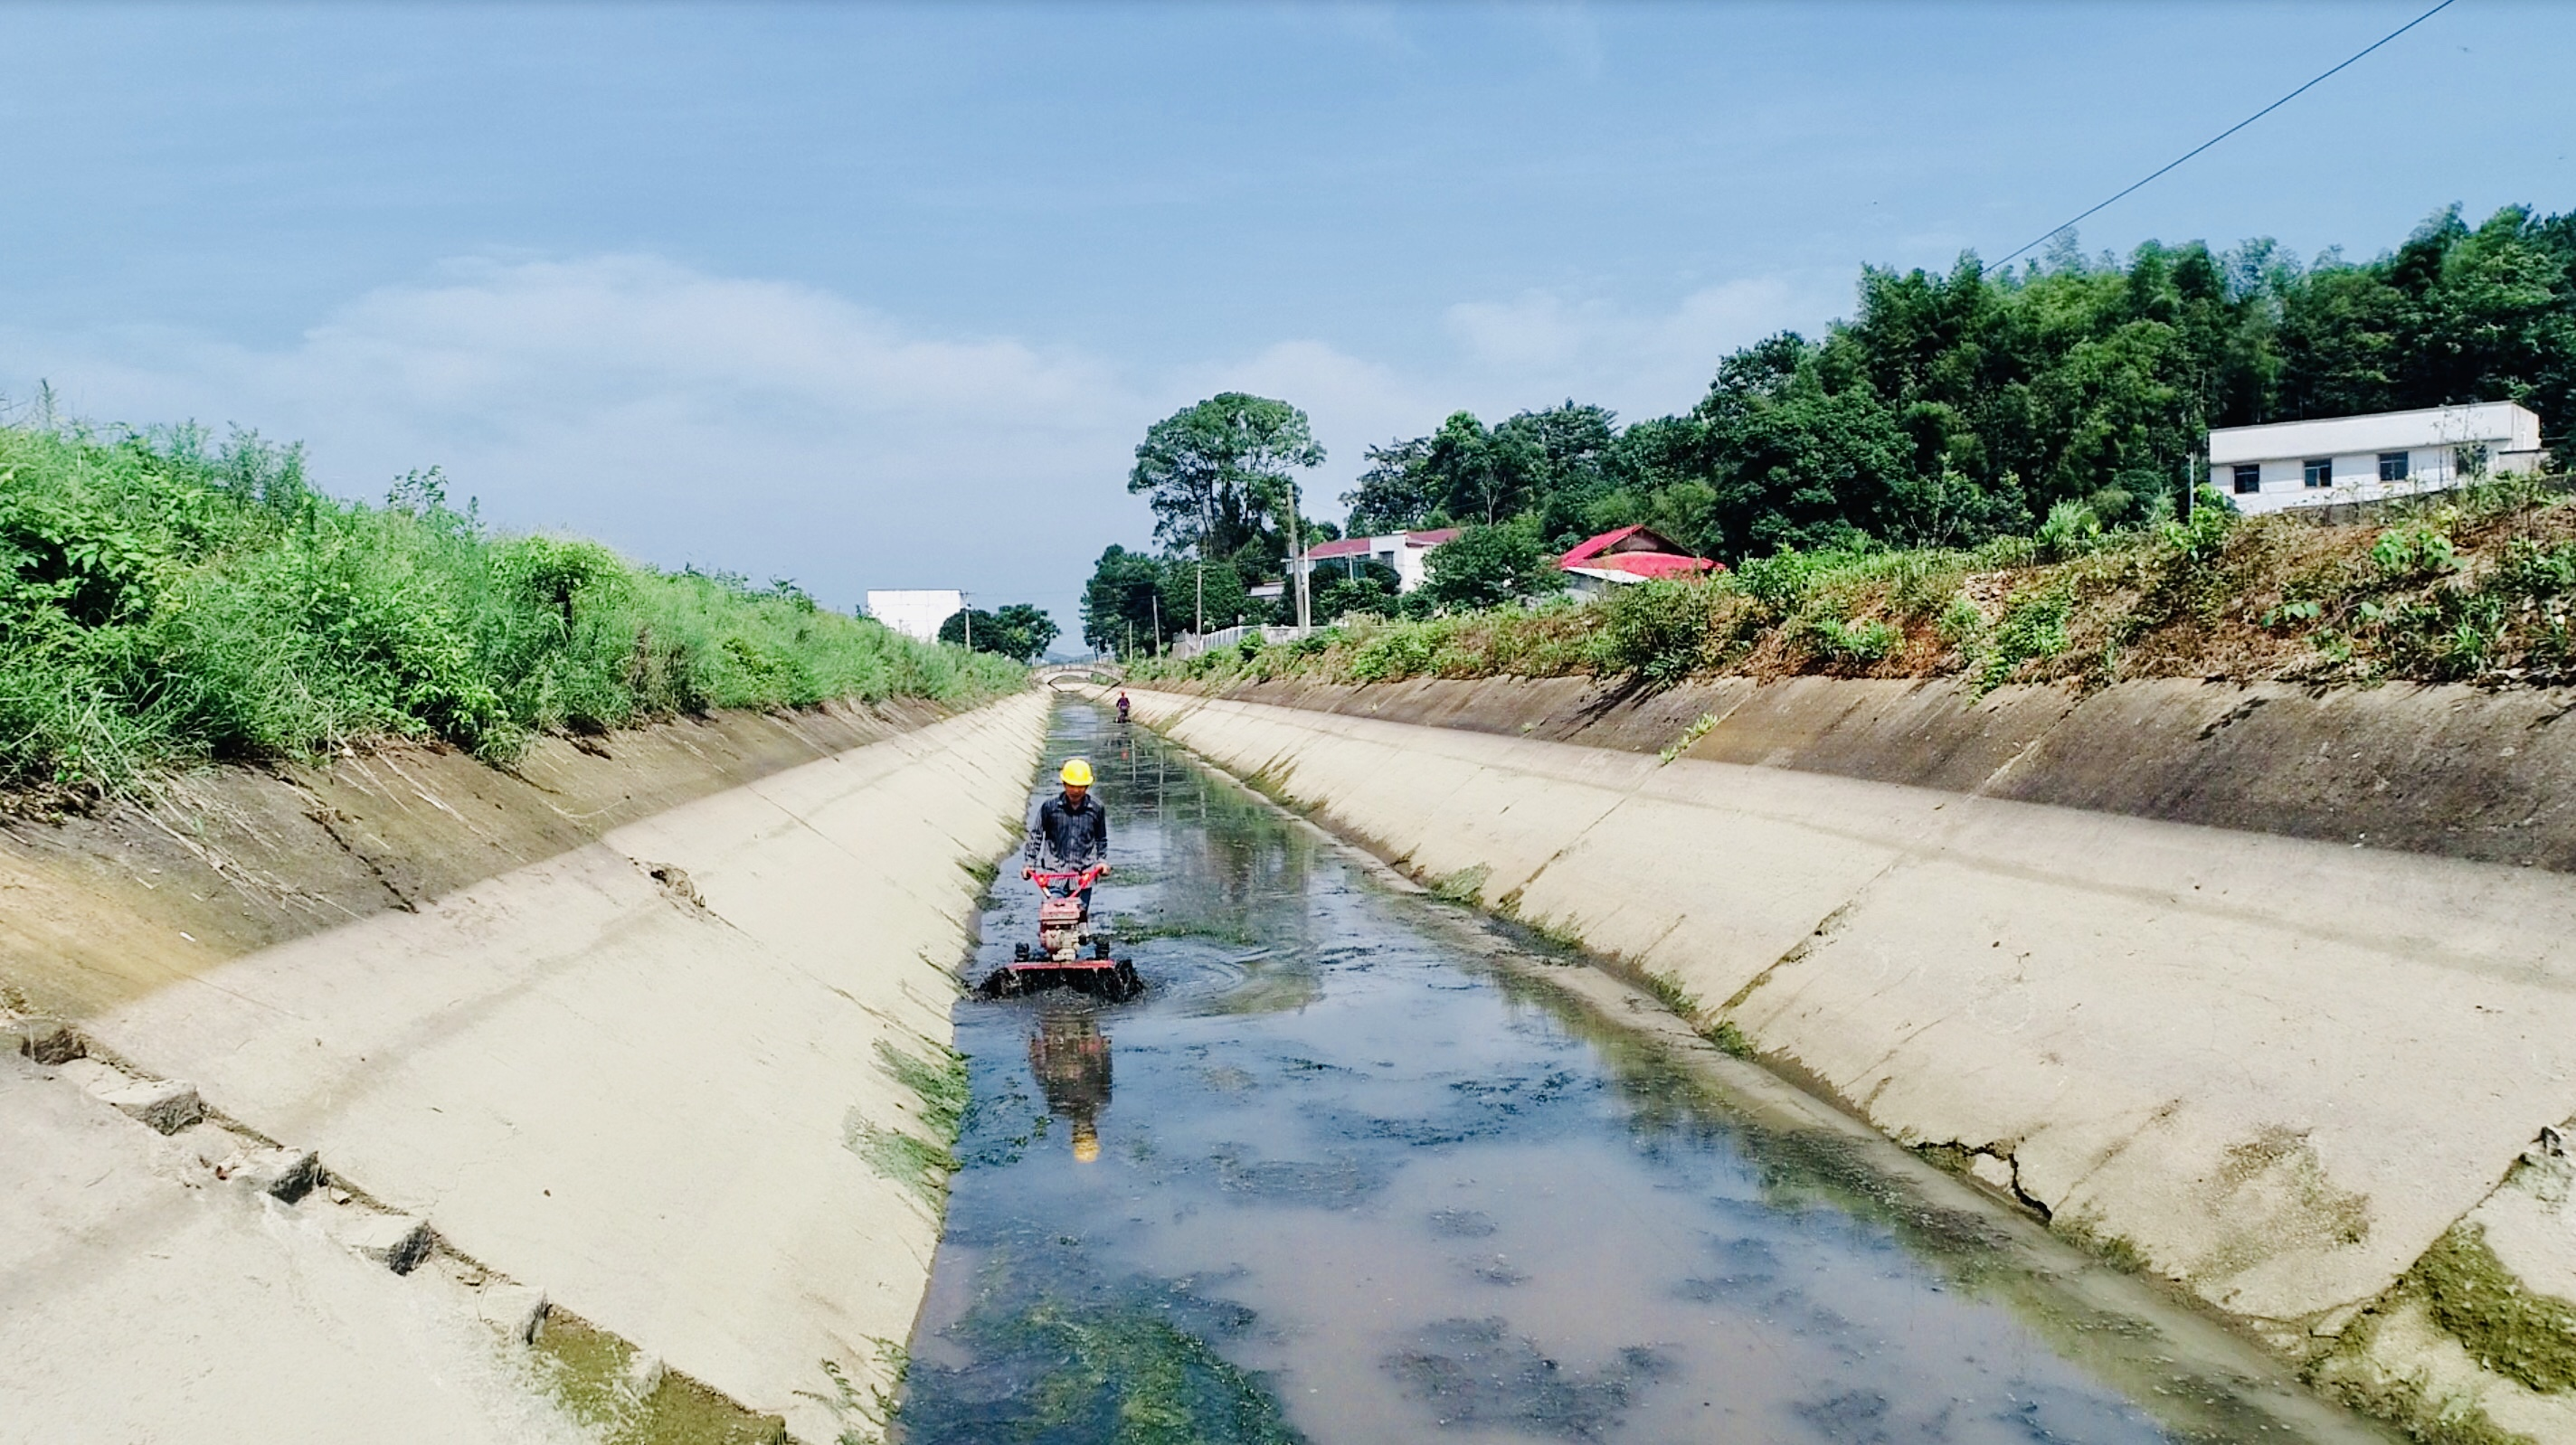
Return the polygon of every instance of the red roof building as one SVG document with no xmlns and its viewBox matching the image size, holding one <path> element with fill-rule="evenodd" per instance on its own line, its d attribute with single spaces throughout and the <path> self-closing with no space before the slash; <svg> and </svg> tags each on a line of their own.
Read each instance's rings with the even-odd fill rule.
<svg viewBox="0 0 2576 1445">
<path fill-rule="evenodd" d="M 1609 587 L 1664 577 L 1698 577 L 1722 569 L 1719 563 L 1692 554 L 1640 523 L 1597 535 L 1569 550 L 1557 561 L 1560 568 L 1572 575 L 1575 590 L 1580 593 L 1602 592 Z"/>
</svg>

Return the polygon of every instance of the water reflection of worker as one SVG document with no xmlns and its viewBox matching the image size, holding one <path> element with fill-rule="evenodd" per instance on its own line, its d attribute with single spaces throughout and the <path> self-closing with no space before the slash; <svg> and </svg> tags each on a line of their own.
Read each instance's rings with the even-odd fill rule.
<svg viewBox="0 0 2576 1445">
<path fill-rule="evenodd" d="M 1111 1089 L 1110 1039 L 1100 1033 L 1094 1016 L 1086 1010 L 1040 1014 L 1038 1030 L 1029 1039 L 1030 1066 L 1052 1113 L 1069 1121 L 1075 1159 L 1087 1163 L 1099 1157 L 1097 1118 L 1108 1106 Z"/>
</svg>

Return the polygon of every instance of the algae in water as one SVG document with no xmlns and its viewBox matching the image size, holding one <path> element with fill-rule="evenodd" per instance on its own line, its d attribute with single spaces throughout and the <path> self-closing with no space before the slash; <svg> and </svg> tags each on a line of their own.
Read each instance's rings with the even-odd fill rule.
<svg viewBox="0 0 2576 1445">
<path fill-rule="evenodd" d="M 1021 1305 L 1002 1304 L 991 1297 L 949 1334 L 974 1349 L 978 1362 L 967 1371 L 919 1371 L 899 1414 L 906 1437 L 922 1440 L 1013 1440 L 1038 1445 L 1303 1445 L 1304 1437 L 1286 1422 L 1285 1411 L 1263 1377 L 1226 1361 L 1205 1338 L 1175 1322 L 1209 1310 L 1205 1302 L 1118 1297 L 1071 1300 L 1049 1293 Z"/>
</svg>

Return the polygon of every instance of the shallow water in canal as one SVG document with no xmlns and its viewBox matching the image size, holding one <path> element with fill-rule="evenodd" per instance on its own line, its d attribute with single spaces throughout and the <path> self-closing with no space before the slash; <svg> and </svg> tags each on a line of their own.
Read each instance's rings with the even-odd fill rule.
<svg viewBox="0 0 2576 1445">
<path fill-rule="evenodd" d="M 957 1046 L 970 1056 L 972 1103 L 901 1419 L 910 1442 L 1309 1441 L 2146 1441 L 2172 1438 L 2158 1419 L 2061 1354 L 1979 1274 L 1979 1226 L 1895 1208 L 1850 1170 L 1733 1117 L 1677 1065 L 1459 943 L 1462 931 L 1492 929 L 1451 906 L 1388 886 L 1346 850 L 1159 741 L 1082 703 L 1058 707 L 1045 777 L 1064 756 L 1090 757 L 1112 815 L 1114 872 L 1094 901 L 1150 986 L 1140 1000 L 1108 1006 L 1069 996 L 957 1005 Z M 976 977 L 1034 934 L 1034 896 L 1011 859 L 993 888 Z"/>
</svg>

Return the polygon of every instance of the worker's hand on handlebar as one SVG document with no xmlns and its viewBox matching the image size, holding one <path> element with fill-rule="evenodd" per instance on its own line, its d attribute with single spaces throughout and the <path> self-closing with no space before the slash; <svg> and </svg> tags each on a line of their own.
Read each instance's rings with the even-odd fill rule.
<svg viewBox="0 0 2576 1445">
<path fill-rule="evenodd" d="M 1102 876 L 1107 876 L 1111 871 L 1111 865 L 1104 860 L 1098 866 L 1098 873 Z"/>
<path fill-rule="evenodd" d="M 1036 870 L 1032 867 L 1024 867 L 1022 871 L 1022 876 L 1024 880 L 1033 878 Z"/>
</svg>

